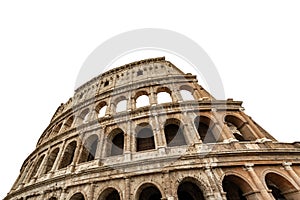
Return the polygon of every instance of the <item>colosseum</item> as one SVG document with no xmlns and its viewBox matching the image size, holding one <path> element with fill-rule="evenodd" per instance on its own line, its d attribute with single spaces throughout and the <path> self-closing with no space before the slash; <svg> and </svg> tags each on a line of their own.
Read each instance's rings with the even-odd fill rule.
<svg viewBox="0 0 300 200">
<path fill-rule="evenodd" d="M 221 100 L 216 99 L 200 86 L 195 75 L 184 73 L 163 57 L 138 61 L 115 68 L 103 73 L 87 82 L 75 90 L 74 96 L 58 107 L 48 126 L 42 134 L 35 149 L 27 158 L 21 167 L 19 176 L 4 200 L 160 200 L 286 200 L 300 200 L 300 143 L 280 143 L 245 113 L 241 101 L 234 101 L 233 99 Z"/>
</svg>

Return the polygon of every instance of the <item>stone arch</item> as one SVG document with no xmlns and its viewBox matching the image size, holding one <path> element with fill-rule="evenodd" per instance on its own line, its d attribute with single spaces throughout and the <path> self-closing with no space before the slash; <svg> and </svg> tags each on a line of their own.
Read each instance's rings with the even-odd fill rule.
<svg viewBox="0 0 300 200">
<path fill-rule="evenodd" d="M 289 179 L 283 175 L 279 173 L 272 171 L 270 171 L 266 173 L 264 177 L 265 181 L 265 183 L 268 189 L 271 190 L 271 193 L 275 200 L 289 200 L 298 199 L 300 194 L 300 192 L 295 185 L 293 185 Z"/>
<path fill-rule="evenodd" d="M 96 134 L 92 134 L 94 135 L 89 136 L 85 141 L 82 147 L 82 149 L 80 157 L 78 162 L 80 163 L 87 162 L 91 161 L 95 159 L 95 157 L 97 150 L 99 140 L 97 135 Z"/>
<path fill-rule="evenodd" d="M 156 92 L 157 93 L 156 97 L 157 95 L 157 103 L 160 104 L 165 103 L 169 103 L 173 102 L 172 91 L 167 87 L 161 87 L 159 88 L 158 88 Z"/>
<path fill-rule="evenodd" d="M 47 159 L 46 165 L 45 167 L 44 174 L 48 173 L 50 170 L 51 172 L 51 170 L 56 159 L 60 149 L 58 146 L 57 148 L 53 149 L 50 153 Z"/>
<path fill-rule="evenodd" d="M 164 132 L 166 140 L 167 146 L 171 147 L 174 146 L 179 146 L 188 144 L 186 142 L 186 140 L 184 134 L 184 129 L 183 125 L 181 121 L 175 118 L 169 118 L 171 119 L 167 119 L 164 125 Z"/>
<path fill-rule="evenodd" d="M 200 115 L 202 116 L 197 116 L 194 120 L 194 124 L 199 136 L 203 143 L 213 143 L 218 141 L 220 136 L 220 133 L 216 126 L 216 123 L 210 118 L 206 116 L 204 116 Z"/>
<path fill-rule="evenodd" d="M 190 101 L 195 100 L 195 96 L 193 95 L 194 91 L 195 90 L 191 87 L 187 85 L 183 85 L 181 86 L 180 86 L 179 90 L 181 97 L 183 101 Z"/>
<path fill-rule="evenodd" d="M 226 196 L 227 200 L 237 200 L 235 199 L 242 200 L 255 200 L 256 198 L 253 187 L 248 182 L 244 177 L 241 177 L 241 176 L 234 173 L 228 173 L 226 174 L 225 174 L 222 180 L 222 187 L 224 192 L 226 192 Z"/>
<path fill-rule="evenodd" d="M 58 134 L 61 129 L 62 125 L 62 122 L 60 123 L 53 128 L 52 131 L 52 135 L 54 135 Z"/>
<path fill-rule="evenodd" d="M 57 200 L 57 198 L 55 197 L 51 197 L 47 200 Z"/>
<path fill-rule="evenodd" d="M 90 110 L 89 108 L 86 108 L 79 114 L 78 119 L 79 125 L 83 123 L 87 123 L 88 122 L 88 118 Z"/>
<path fill-rule="evenodd" d="M 104 117 L 106 114 L 108 105 L 107 104 L 105 101 L 102 101 L 96 105 L 95 110 L 97 114 L 97 117 L 100 118 Z"/>
<path fill-rule="evenodd" d="M 127 100 L 125 96 L 121 96 L 117 98 L 116 98 L 115 102 L 116 108 L 115 106 L 115 110 L 116 114 L 118 112 L 122 112 L 127 110 Z"/>
<path fill-rule="evenodd" d="M 237 140 L 244 141 L 248 141 L 255 140 L 256 138 L 254 135 L 252 130 L 249 125 L 247 121 L 245 121 L 239 117 L 229 114 L 230 115 L 226 115 L 224 119 L 225 123 L 231 131 L 233 135 Z"/>
<path fill-rule="evenodd" d="M 203 187 L 199 181 L 195 178 L 189 177 L 184 177 L 180 182 L 177 188 L 177 192 L 178 200 L 205 200 L 204 196 Z"/>
<path fill-rule="evenodd" d="M 58 169 L 61 169 L 66 167 L 70 165 L 73 161 L 76 148 L 77 143 L 74 139 L 74 141 L 70 142 L 66 147 L 63 154 L 60 164 Z"/>
<path fill-rule="evenodd" d="M 136 151 L 141 151 L 155 149 L 155 143 L 153 131 L 152 126 L 148 123 L 142 123 L 138 125 L 137 126 L 135 130 L 136 134 Z"/>
<path fill-rule="evenodd" d="M 71 200 L 85 200 L 86 199 L 83 193 L 79 192 L 78 192 L 74 194 L 68 199 Z"/>
<path fill-rule="evenodd" d="M 142 91 L 138 91 L 135 95 L 134 98 L 135 108 L 143 107 L 151 105 L 150 104 L 149 93 L 148 95 L 147 91 L 143 90 Z"/>
<path fill-rule="evenodd" d="M 120 128 L 115 128 L 109 133 L 108 138 L 109 142 L 108 140 L 107 153 L 107 155 L 110 156 L 122 155 L 124 151 L 124 131 Z"/>
<path fill-rule="evenodd" d="M 104 191 L 102 191 L 97 200 L 120 200 L 121 198 L 121 196 L 118 190 L 112 187 L 107 187 L 109 188 L 104 189 Z"/>
<path fill-rule="evenodd" d="M 162 199 L 163 194 L 162 191 L 163 191 L 157 184 L 148 182 L 149 183 L 144 183 L 139 186 L 135 193 L 135 200 L 158 200 Z"/>
<path fill-rule="evenodd" d="M 37 173 L 39 169 L 40 168 L 45 156 L 45 154 L 44 154 L 40 156 L 37 162 L 34 166 L 30 176 L 29 180 L 33 178 Z"/>
<path fill-rule="evenodd" d="M 62 129 L 67 130 L 68 130 L 72 127 L 74 120 L 74 116 L 73 115 L 69 117 L 64 123 L 64 128 Z"/>
</svg>

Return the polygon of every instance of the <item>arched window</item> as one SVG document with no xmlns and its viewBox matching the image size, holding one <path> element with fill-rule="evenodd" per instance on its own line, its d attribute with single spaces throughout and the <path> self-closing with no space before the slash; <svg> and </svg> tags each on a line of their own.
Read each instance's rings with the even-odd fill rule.
<svg viewBox="0 0 300 200">
<path fill-rule="evenodd" d="M 105 191 L 101 193 L 97 200 L 120 200 L 120 196 L 117 190 L 113 188 L 108 188 L 104 190 Z"/>
<path fill-rule="evenodd" d="M 89 114 L 89 109 L 87 108 L 85 109 L 81 112 L 79 116 L 80 122 L 79 121 L 80 125 L 82 123 L 88 123 L 89 118 L 88 120 Z"/>
<path fill-rule="evenodd" d="M 195 100 L 194 95 L 193 97 L 192 91 L 193 89 L 187 86 L 182 86 L 180 89 L 180 93 L 183 101 L 188 101 Z"/>
<path fill-rule="evenodd" d="M 79 163 L 87 162 L 91 161 L 95 159 L 95 155 L 97 150 L 98 140 L 98 136 L 96 135 L 92 135 L 87 138 L 87 139 L 84 143 L 83 147 L 79 161 Z"/>
<path fill-rule="evenodd" d="M 121 155 L 123 154 L 124 146 L 124 132 L 119 128 L 115 129 L 110 133 L 110 135 L 112 138 L 110 142 L 111 144 L 110 155 L 113 156 L 117 155 Z"/>
<path fill-rule="evenodd" d="M 59 148 L 55 148 L 55 149 L 51 151 L 50 155 L 49 155 L 47 160 L 45 169 L 44 173 L 46 174 L 47 173 L 51 170 L 56 159 L 59 151 Z"/>
<path fill-rule="evenodd" d="M 255 138 L 253 134 L 252 135 L 252 131 L 249 126 L 249 125 L 244 122 L 240 119 L 236 117 L 231 115 L 228 115 L 225 117 L 225 121 L 228 127 L 237 140 L 242 141 L 248 141 L 255 140 Z"/>
<path fill-rule="evenodd" d="M 186 142 L 184 136 L 183 130 L 183 126 L 181 122 L 179 120 L 175 119 L 168 119 L 165 124 L 164 127 L 164 131 L 167 144 L 168 147 L 177 146 L 186 145 Z"/>
<path fill-rule="evenodd" d="M 159 92 L 157 95 L 157 103 L 160 104 L 164 103 L 168 103 L 172 102 L 172 98 L 170 94 L 171 93 L 165 92 Z"/>
<path fill-rule="evenodd" d="M 178 188 L 177 190 L 178 200 L 205 200 L 204 196 L 201 190 L 198 185 L 199 183 L 196 181 L 192 179 L 191 180 L 187 179 L 185 180 L 184 180 L 180 183 Z"/>
<path fill-rule="evenodd" d="M 116 105 L 116 112 L 122 112 L 127 110 L 127 99 L 126 101 L 125 97 L 124 97 L 120 98 L 120 99 Z"/>
<path fill-rule="evenodd" d="M 75 194 L 69 199 L 72 200 L 85 200 L 85 199 L 82 193 L 81 194 L 80 192 Z"/>
<path fill-rule="evenodd" d="M 253 191 L 249 184 L 246 181 L 239 177 L 234 175 L 226 175 L 223 180 L 222 183 L 223 191 L 226 192 L 226 196 L 227 200 L 244 200 L 248 199 L 245 195 L 248 194 L 250 199 L 256 199 L 255 196 L 253 197 L 250 196 L 256 194 L 253 194 Z"/>
<path fill-rule="evenodd" d="M 30 179 L 34 177 L 37 173 L 40 167 L 42 162 L 44 159 L 45 155 L 42 155 L 39 159 L 37 163 L 36 163 L 30 176 Z"/>
<path fill-rule="evenodd" d="M 298 193 L 296 188 L 288 180 L 282 176 L 276 173 L 270 172 L 272 173 L 268 173 L 265 177 L 266 184 L 268 188 L 268 189 L 272 191 L 272 194 L 275 200 L 288 200 L 299 199 L 299 193 Z"/>
<path fill-rule="evenodd" d="M 198 133 L 203 143 L 213 143 L 217 142 L 217 138 L 219 135 L 219 133 L 215 133 L 213 130 L 214 126 L 214 123 L 207 117 L 203 116 L 199 116 L 195 118 L 194 123 Z"/>
<path fill-rule="evenodd" d="M 70 116 L 66 121 L 64 124 L 64 130 L 67 130 L 71 128 L 74 121 L 74 116 Z"/>
<path fill-rule="evenodd" d="M 96 107 L 96 111 L 98 114 L 98 118 L 104 117 L 106 114 L 107 106 L 106 102 L 100 102 Z"/>
<path fill-rule="evenodd" d="M 148 106 L 150 105 L 149 101 L 149 97 L 145 94 L 144 94 L 142 95 L 141 95 L 136 98 L 136 108 Z"/>
<path fill-rule="evenodd" d="M 55 134 L 59 133 L 60 130 L 62 126 L 62 123 L 61 123 L 57 125 L 53 128 L 52 135 L 57 135 Z"/>
<path fill-rule="evenodd" d="M 60 165 L 58 169 L 64 168 L 68 166 L 72 163 L 73 160 L 76 147 L 77 144 L 76 141 L 72 141 L 74 142 L 69 143 L 65 149 Z"/>
<path fill-rule="evenodd" d="M 142 151 L 146 150 L 155 149 L 155 146 L 154 137 L 151 125 L 150 125 L 147 123 L 141 123 L 143 124 L 139 124 L 136 129 L 136 137 L 137 143 L 136 141 L 137 147 L 137 151 Z"/>
<path fill-rule="evenodd" d="M 148 183 L 147 183 L 143 185 L 138 189 L 137 196 L 137 198 L 135 199 L 142 200 L 161 200 L 162 196 L 160 191 L 155 185 Z"/>
</svg>

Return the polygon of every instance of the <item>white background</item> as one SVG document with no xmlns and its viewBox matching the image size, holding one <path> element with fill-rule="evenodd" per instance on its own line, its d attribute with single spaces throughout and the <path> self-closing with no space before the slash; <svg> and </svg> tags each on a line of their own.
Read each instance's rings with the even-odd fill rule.
<svg viewBox="0 0 300 200">
<path fill-rule="evenodd" d="M 61 102 L 65 102 L 72 96 L 78 71 L 87 56 L 99 45 L 104 41 L 117 34 L 137 28 L 163 28 L 180 32 L 198 43 L 208 54 L 214 62 L 222 78 L 227 98 L 231 97 L 236 100 L 243 100 L 246 111 L 255 120 L 280 141 L 291 141 L 300 140 L 299 119 L 299 90 L 300 80 L 298 70 L 300 66 L 299 52 L 300 52 L 299 6 L 297 1 L 233 1 L 190 1 L 183 3 L 177 3 L 173 1 L 112 1 L 108 3 L 89 1 L 51 1 L 47 2 L 35 1 L 10 1 L 0 1 L 0 75 L 1 99 L 0 180 L 0 198 L 4 197 L 17 177 L 21 166 L 26 157 L 34 150 L 37 140 L 47 126 L 54 112 Z"/>
</svg>

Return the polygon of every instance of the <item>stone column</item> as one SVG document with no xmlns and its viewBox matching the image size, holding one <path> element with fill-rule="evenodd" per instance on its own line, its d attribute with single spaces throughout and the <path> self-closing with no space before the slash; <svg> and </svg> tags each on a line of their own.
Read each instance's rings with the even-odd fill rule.
<svg viewBox="0 0 300 200">
<path fill-rule="evenodd" d="M 95 185 L 96 184 L 92 183 L 90 185 L 90 191 L 89 191 L 87 199 L 89 200 L 93 200 L 94 199 L 94 195 Z"/>
<path fill-rule="evenodd" d="M 273 198 L 268 192 L 259 178 L 253 168 L 254 164 L 246 164 L 245 167 L 246 171 L 248 171 L 248 172 L 257 188 L 259 190 L 263 200 L 273 200 Z"/>
<path fill-rule="evenodd" d="M 222 199 L 221 193 L 222 191 L 223 190 L 219 188 L 213 173 L 212 170 L 211 166 L 206 165 L 205 170 L 204 170 L 208 178 L 209 184 L 211 187 L 211 193 L 212 191 L 211 199 Z"/>
<path fill-rule="evenodd" d="M 157 104 L 156 93 L 155 94 L 154 90 L 152 86 L 150 88 L 149 101 L 151 106 L 155 106 Z"/>
<path fill-rule="evenodd" d="M 51 177 L 55 170 L 59 169 L 58 168 L 59 163 L 61 163 L 63 155 L 64 149 L 65 151 L 66 140 L 63 140 L 63 142 L 60 148 L 59 152 L 53 165 L 51 170 L 50 171 L 50 175 L 51 173 L 50 177 Z"/>
<path fill-rule="evenodd" d="M 79 154 L 82 150 L 82 140 L 79 138 L 77 141 L 76 149 L 75 150 L 73 160 L 70 166 L 71 166 L 71 171 L 72 173 L 75 169 L 75 166 L 77 163 L 79 159 L 80 154 Z"/>
<path fill-rule="evenodd" d="M 300 179 L 299 177 L 295 172 L 291 166 L 293 164 L 290 162 L 285 162 L 282 164 L 284 168 L 292 178 L 297 184 L 300 188 Z"/>
<path fill-rule="evenodd" d="M 254 123 L 250 117 L 243 112 L 240 112 L 241 114 L 248 123 L 250 127 L 253 131 L 256 136 L 260 139 L 266 138 L 265 136 L 258 128 Z"/>
<path fill-rule="evenodd" d="M 124 199 L 129 200 L 131 199 L 131 193 L 130 188 L 131 190 L 130 185 L 130 178 L 126 177 L 125 178 L 125 190 L 123 194 L 123 197 L 121 197 L 122 200 L 124 196 Z"/>
<path fill-rule="evenodd" d="M 131 146 L 133 146 L 131 142 L 133 134 L 131 128 L 131 120 L 128 120 L 127 125 L 127 129 L 124 134 L 124 147 L 123 151 L 124 155 L 124 161 L 130 161 L 131 159 Z"/>
<path fill-rule="evenodd" d="M 154 116 L 154 118 L 152 117 L 151 121 L 153 121 L 153 129 L 154 137 L 156 142 L 156 146 L 159 150 L 161 148 L 165 148 L 167 146 L 166 141 L 164 136 L 163 131 L 159 123 L 159 120 L 157 114 L 153 114 Z"/>
</svg>

